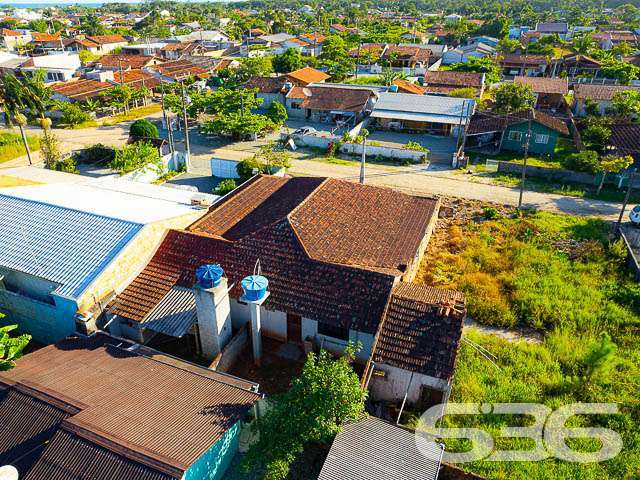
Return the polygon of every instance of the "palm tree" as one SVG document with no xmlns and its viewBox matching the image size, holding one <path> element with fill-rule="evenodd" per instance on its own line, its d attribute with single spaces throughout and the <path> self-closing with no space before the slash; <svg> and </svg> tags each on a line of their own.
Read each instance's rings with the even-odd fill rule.
<svg viewBox="0 0 640 480">
<path fill-rule="evenodd" d="M 19 111 L 25 107 L 25 90 L 22 84 L 14 75 L 9 73 L 3 77 L 3 82 L 0 86 L 0 96 L 4 105 L 5 121 L 7 126 L 11 127 L 14 121 L 19 127 L 24 146 L 30 166 L 33 163 L 30 150 L 24 128 L 27 123 L 27 118 Z"/>
<path fill-rule="evenodd" d="M 100 103 L 97 99 L 93 98 L 86 98 L 83 105 L 81 106 L 88 112 L 96 112 L 99 107 L 100 107 Z"/>
<path fill-rule="evenodd" d="M 390 68 L 388 68 L 383 70 L 380 76 L 382 81 L 385 86 L 391 86 L 396 79 L 405 79 L 407 75 L 402 72 L 397 72 Z"/>
<path fill-rule="evenodd" d="M 40 123 L 43 129 L 44 139 L 47 144 L 49 141 L 49 130 L 52 123 L 50 119 L 45 117 L 46 112 L 51 107 L 53 90 L 45 84 L 45 74 L 44 70 L 37 70 L 30 74 L 26 74 L 21 84 L 25 106 L 29 108 L 33 113 L 37 113 L 40 118 Z"/>
</svg>

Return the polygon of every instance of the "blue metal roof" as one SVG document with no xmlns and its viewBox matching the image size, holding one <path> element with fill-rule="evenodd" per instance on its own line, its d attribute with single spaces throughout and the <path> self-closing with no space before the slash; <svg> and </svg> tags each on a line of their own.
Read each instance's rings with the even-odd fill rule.
<svg viewBox="0 0 640 480">
<path fill-rule="evenodd" d="M 144 225 L 43 203 L 0 194 L 0 238 L 2 242 L 0 249 L 0 266 L 43 278 L 59 284 L 54 293 L 68 297 L 77 298 Z"/>
</svg>

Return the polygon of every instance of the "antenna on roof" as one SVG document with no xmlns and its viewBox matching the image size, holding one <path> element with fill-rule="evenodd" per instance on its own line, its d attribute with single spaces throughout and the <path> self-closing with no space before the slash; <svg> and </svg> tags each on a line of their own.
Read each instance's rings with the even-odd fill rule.
<svg viewBox="0 0 640 480">
<path fill-rule="evenodd" d="M 253 275 L 262 275 L 262 272 L 261 265 L 259 257 L 256 261 L 254 268 Z M 1 478 L 0 480 L 2 480 Z"/>
</svg>

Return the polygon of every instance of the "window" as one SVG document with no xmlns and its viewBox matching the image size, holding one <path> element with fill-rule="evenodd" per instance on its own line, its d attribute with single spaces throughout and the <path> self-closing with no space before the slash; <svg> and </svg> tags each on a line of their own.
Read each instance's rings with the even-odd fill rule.
<svg viewBox="0 0 640 480">
<path fill-rule="evenodd" d="M 508 135 L 508 139 L 512 141 L 515 141 L 520 142 L 522 139 L 522 132 L 518 131 L 510 131 Z"/>
<path fill-rule="evenodd" d="M 47 75 L 47 79 L 50 81 L 63 81 L 64 79 L 64 77 L 62 73 L 58 72 L 48 72 Z"/>
<path fill-rule="evenodd" d="M 327 336 L 343 340 L 349 340 L 349 328 L 343 328 L 330 325 L 324 323 L 318 322 L 318 334 Z"/>
<path fill-rule="evenodd" d="M 535 137 L 535 143 L 540 144 L 547 144 L 549 141 L 549 135 L 543 134 L 536 134 Z"/>
<path fill-rule="evenodd" d="M 297 110 L 301 109 L 301 104 L 296 102 L 292 102 L 291 105 L 291 109 Z"/>
</svg>

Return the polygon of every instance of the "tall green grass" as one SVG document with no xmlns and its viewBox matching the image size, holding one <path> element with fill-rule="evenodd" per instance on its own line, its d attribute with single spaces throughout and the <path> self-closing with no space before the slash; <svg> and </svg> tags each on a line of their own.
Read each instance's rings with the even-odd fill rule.
<svg viewBox="0 0 640 480">
<path fill-rule="evenodd" d="M 0 133 L 0 163 L 4 162 L 26 155 L 26 151 L 24 147 L 21 135 L 7 132 Z M 30 136 L 27 136 L 27 142 L 32 152 L 39 150 L 40 146 L 39 138 Z"/>
</svg>

